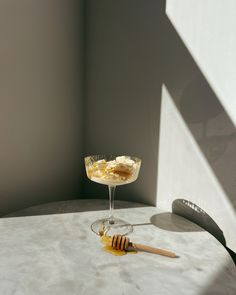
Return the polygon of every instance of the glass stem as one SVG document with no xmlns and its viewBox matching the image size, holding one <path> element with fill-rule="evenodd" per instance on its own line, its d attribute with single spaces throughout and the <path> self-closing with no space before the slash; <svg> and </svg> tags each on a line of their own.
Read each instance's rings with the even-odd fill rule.
<svg viewBox="0 0 236 295">
<path fill-rule="evenodd" d="M 111 185 L 108 186 L 109 190 L 109 222 L 110 224 L 114 224 L 114 217 L 113 213 L 114 209 L 114 199 L 116 186 L 109 186 Z"/>
</svg>

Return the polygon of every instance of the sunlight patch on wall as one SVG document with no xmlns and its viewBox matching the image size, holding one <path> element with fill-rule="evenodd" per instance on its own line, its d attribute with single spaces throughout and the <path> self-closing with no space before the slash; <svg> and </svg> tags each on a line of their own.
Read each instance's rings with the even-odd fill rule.
<svg viewBox="0 0 236 295">
<path fill-rule="evenodd" d="M 225 1 L 215 0 L 202 1 L 188 0 L 167 0 L 166 5 L 166 13 L 188 49 L 213 89 L 219 98 L 222 104 L 236 126 L 236 54 L 236 1 L 232 0 Z"/>
</svg>

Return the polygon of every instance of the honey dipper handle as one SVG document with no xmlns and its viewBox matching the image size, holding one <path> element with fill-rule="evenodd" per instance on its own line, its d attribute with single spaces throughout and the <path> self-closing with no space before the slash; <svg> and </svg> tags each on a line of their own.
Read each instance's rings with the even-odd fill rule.
<svg viewBox="0 0 236 295">
<path fill-rule="evenodd" d="M 133 243 L 131 243 L 131 247 L 137 250 L 140 250 L 152 253 L 161 255 L 173 258 L 175 258 L 178 256 L 175 253 L 165 250 L 152 247 L 145 245 Z"/>
</svg>

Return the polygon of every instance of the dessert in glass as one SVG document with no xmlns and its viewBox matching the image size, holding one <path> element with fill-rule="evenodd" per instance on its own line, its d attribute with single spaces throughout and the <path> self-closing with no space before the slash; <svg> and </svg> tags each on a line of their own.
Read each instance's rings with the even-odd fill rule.
<svg viewBox="0 0 236 295">
<path fill-rule="evenodd" d="M 99 219 L 92 223 L 91 227 L 92 231 L 101 236 L 106 235 L 111 236 L 115 234 L 126 235 L 133 231 L 132 225 L 125 221 L 114 217 L 114 199 L 116 186 L 128 184 L 133 182 L 137 179 L 139 172 L 141 164 L 141 160 L 139 158 L 128 156 L 115 156 L 95 155 L 85 157 L 85 165 L 87 176 L 90 180 L 96 182 L 100 184 L 107 185 L 109 190 L 109 215 L 107 218 Z"/>
</svg>

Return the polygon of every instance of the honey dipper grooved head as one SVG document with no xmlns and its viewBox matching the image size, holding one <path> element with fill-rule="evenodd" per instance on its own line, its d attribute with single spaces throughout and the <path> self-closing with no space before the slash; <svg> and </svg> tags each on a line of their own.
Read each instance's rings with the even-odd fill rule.
<svg viewBox="0 0 236 295">
<path fill-rule="evenodd" d="M 111 244 L 114 249 L 119 250 L 128 250 L 129 244 L 129 238 L 126 237 L 121 235 L 115 235 L 112 237 L 112 241 Z"/>
</svg>

